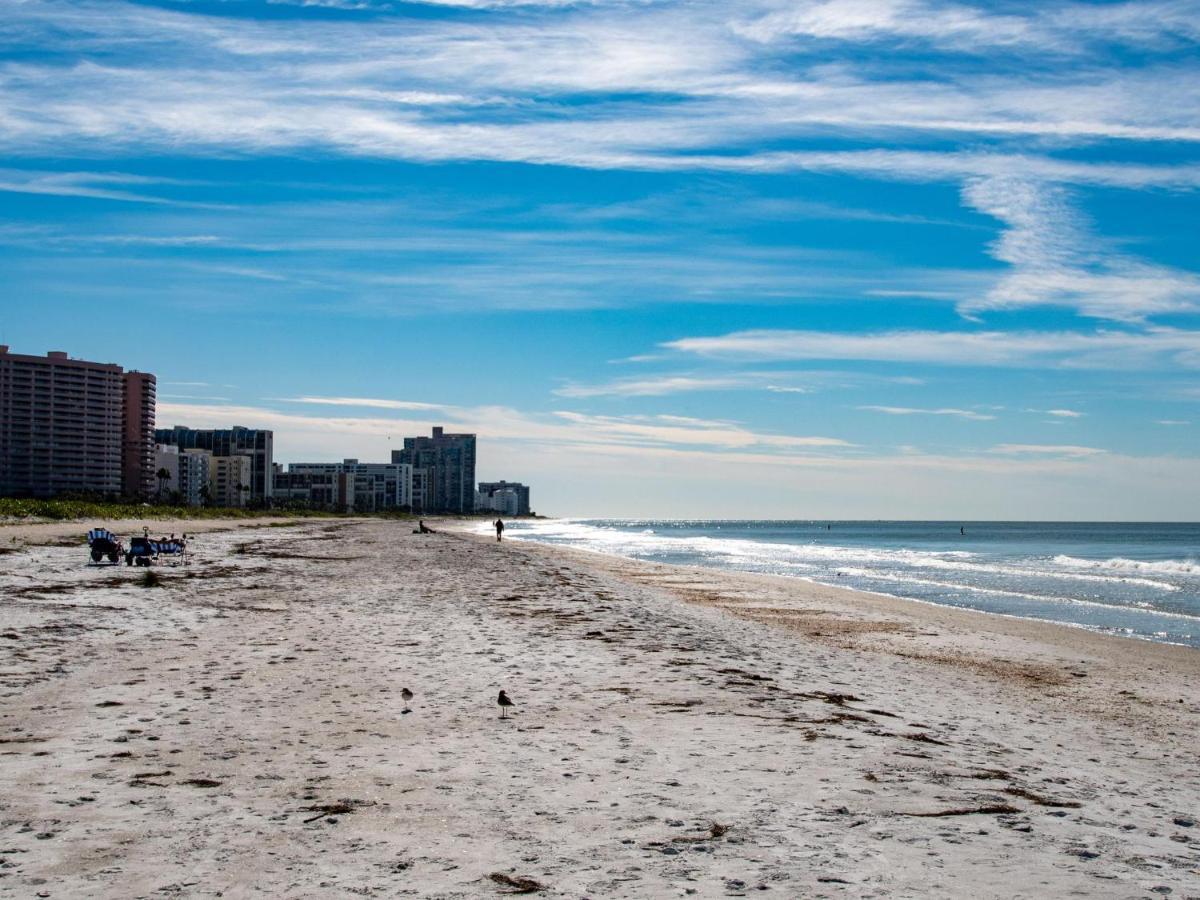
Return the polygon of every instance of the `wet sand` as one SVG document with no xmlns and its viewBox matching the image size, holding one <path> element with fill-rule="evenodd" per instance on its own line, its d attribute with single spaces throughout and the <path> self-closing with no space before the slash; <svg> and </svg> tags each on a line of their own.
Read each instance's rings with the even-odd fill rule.
<svg viewBox="0 0 1200 900">
<path fill-rule="evenodd" d="M 757 896 L 818 897 L 1200 896 L 1200 786 L 1195 773 L 1195 736 L 1200 730 L 1200 653 L 771 578 L 645 564 L 457 534 L 412 535 L 410 523 L 309 519 L 290 525 L 207 532 L 194 543 L 191 566 L 157 567 L 154 587 L 137 568 L 87 566 L 84 546 L 39 546 L 1 530 L 0 605 L 0 895 L 19 897 L 251 896 L 480 897 L 530 889 L 562 897 Z M 517 705 L 503 721 L 494 698 L 503 687 Z M 416 694 L 407 715 L 399 692 L 406 686 Z"/>
</svg>

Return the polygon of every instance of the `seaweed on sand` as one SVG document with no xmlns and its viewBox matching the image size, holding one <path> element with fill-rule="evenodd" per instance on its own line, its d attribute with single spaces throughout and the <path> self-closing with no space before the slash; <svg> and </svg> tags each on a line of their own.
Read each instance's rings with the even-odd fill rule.
<svg viewBox="0 0 1200 900">
<path fill-rule="evenodd" d="M 546 886 L 532 878 L 521 876 L 510 876 L 504 873 L 494 872 L 487 876 L 497 884 L 507 889 L 503 893 L 514 894 L 527 894 L 545 890 Z"/>
</svg>

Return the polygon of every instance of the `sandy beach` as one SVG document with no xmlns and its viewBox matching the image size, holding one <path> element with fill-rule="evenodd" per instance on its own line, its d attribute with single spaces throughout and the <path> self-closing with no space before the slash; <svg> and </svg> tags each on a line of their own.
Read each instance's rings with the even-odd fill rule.
<svg viewBox="0 0 1200 900">
<path fill-rule="evenodd" d="M 1200 653 L 1185 648 L 1098 636 L 1085 631 L 815 586 L 802 581 L 649 564 L 449 531 L 413 536 L 410 522 L 303 520 L 279 524 L 241 521 L 150 525 L 154 531 L 198 533 L 189 566 L 157 566 L 154 587 L 137 568 L 88 566 L 81 524 L 0 527 L 0 895 L 13 897 L 492 896 L 525 891 L 564 897 L 1200 897 L 1200 783 L 1195 755 L 1200 722 Z M 500 688 L 517 704 L 505 720 L 494 702 Z M 406 714 L 400 691 L 415 694 Z"/>
</svg>

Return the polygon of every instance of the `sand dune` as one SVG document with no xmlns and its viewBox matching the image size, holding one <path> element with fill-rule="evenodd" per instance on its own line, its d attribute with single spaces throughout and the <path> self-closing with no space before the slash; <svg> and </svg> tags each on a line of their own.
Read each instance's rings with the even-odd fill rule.
<svg viewBox="0 0 1200 900">
<path fill-rule="evenodd" d="M 1200 789 L 1195 774 L 1200 653 L 869 597 L 795 582 L 646 565 L 450 533 L 419 536 L 400 523 L 315 521 L 212 533 L 197 539 L 191 566 L 156 569 L 160 584 L 145 587 L 137 569 L 88 567 L 82 546 L 22 546 L 0 559 L 0 895 L 19 897 L 251 896 L 478 897 L 528 891 L 563 897 L 777 896 L 816 897 L 1200 896 Z M 504 721 L 494 701 L 500 688 L 517 704 Z M 416 694 L 407 715 L 399 692 L 406 686 Z"/>
</svg>

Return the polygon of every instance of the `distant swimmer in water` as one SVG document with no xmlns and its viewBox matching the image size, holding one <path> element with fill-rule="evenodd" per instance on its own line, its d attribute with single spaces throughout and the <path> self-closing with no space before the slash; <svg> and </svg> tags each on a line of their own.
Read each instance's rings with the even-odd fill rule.
<svg viewBox="0 0 1200 900">
<path fill-rule="evenodd" d="M 960 526 L 960 535 L 965 535 L 965 528 L 962 526 Z"/>
</svg>

